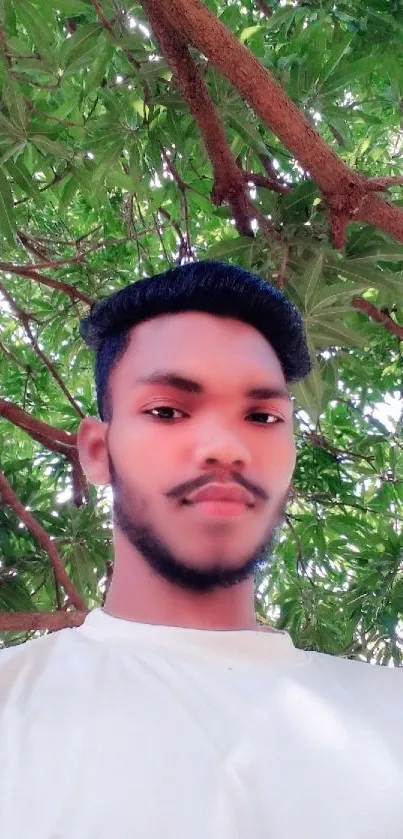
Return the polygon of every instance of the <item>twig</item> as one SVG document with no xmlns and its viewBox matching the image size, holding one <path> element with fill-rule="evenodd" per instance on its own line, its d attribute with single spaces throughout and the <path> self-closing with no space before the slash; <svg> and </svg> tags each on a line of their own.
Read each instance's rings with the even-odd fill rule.
<svg viewBox="0 0 403 839">
<path fill-rule="evenodd" d="M 0 291 L 4 296 L 12 309 L 16 313 L 24 328 L 37 355 L 43 362 L 55 380 L 59 385 L 68 400 L 81 418 L 85 416 L 80 407 L 68 390 L 63 380 L 52 363 L 40 348 L 36 339 L 30 327 L 29 321 L 33 319 L 33 316 L 22 310 L 4 286 L 0 282 Z"/>
<path fill-rule="evenodd" d="M 44 550 L 48 553 L 56 578 L 63 587 L 71 602 L 76 608 L 85 611 L 86 605 L 72 583 L 65 570 L 62 560 L 54 543 L 50 537 L 40 524 L 21 502 L 9 483 L 3 472 L 0 469 L 0 489 L 3 500 L 6 504 L 10 505 L 18 517 L 25 525 Z"/>
<path fill-rule="evenodd" d="M 265 1 L 266 0 L 256 0 L 256 2 L 258 6 L 265 16 L 269 18 L 273 15 L 273 9 L 269 7 Z"/>
<path fill-rule="evenodd" d="M 4 263 L 0 262 L 0 271 L 11 273 L 26 277 L 34 280 L 44 285 L 58 290 L 65 293 L 73 300 L 80 300 L 90 306 L 95 301 L 86 294 L 75 287 L 61 281 L 58 281 L 39 273 L 36 269 L 36 266 L 23 265 L 19 266 L 12 263 Z"/>
</svg>

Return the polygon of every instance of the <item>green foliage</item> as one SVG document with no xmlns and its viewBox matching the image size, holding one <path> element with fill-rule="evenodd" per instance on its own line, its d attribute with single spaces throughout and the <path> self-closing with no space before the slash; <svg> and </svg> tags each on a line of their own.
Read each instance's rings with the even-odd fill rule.
<svg viewBox="0 0 403 839">
<path fill-rule="evenodd" d="M 325 207 L 317 187 L 280 142 L 213 67 L 195 54 L 234 155 L 246 170 L 264 174 L 260 155 L 266 155 L 291 190 L 285 194 L 250 186 L 250 194 L 259 212 L 269 217 L 276 235 L 270 236 L 258 223 L 255 238 L 238 236 L 228 206 L 212 205 L 213 171 L 198 128 L 153 40 L 140 3 L 127 4 L 127 14 L 116 20 L 116 3 L 101 3 L 113 31 L 104 28 L 89 0 L 0 0 L 0 19 L 5 36 L 0 67 L 0 281 L 19 309 L 1 296 L 0 333 L 0 396 L 53 427 L 76 433 L 81 414 L 96 413 L 91 360 L 78 335 L 78 320 L 86 310 L 85 302 L 43 282 L 44 276 L 75 288 L 93 299 L 189 257 L 218 258 L 244 266 L 283 285 L 303 313 L 314 363 L 312 375 L 294 389 L 298 460 L 287 518 L 278 534 L 272 564 L 257 582 L 256 611 L 262 618 L 290 631 L 297 646 L 401 665 L 403 605 L 403 445 L 397 411 L 387 420 L 377 407 L 402 400 L 402 350 L 395 336 L 350 305 L 359 295 L 403 324 L 402 282 L 403 246 L 367 225 L 350 224 L 342 253 L 331 250 Z M 273 15 L 266 17 L 253 0 L 210 1 L 206 4 L 280 81 L 287 93 L 345 163 L 369 176 L 402 176 L 403 8 L 392 0 L 325 0 L 281 5 L 272 0 Z M 71 497 L 71 467 L 63 456 L 32 439 L 28 433 L 1 416 L 0 465 L 19 498 L 54 539 L 74 585 L 91 609 L 101 602 L 107 560 L 112 558 L 109 506 L 104 494 L 90 487 L 89 500 L 78 506 Z M 55 610 L 60 596 L 46 552 L 8 506 L 0 505 L 0 610 Z M 20 310 L 30 315 L 30 331 L 72 397 L 70 401 L 28 336 Z M 7 270 L 9 264 L 35 267 L 42 281 Z M 27 634 L 3 633 L 4 644 L 20 642 Z M 392 201 L 402 204 L 401 185 L 388 190 Z M 173 176 L 161 155 L 161 147 L 175 167 Z"/>
</svg>

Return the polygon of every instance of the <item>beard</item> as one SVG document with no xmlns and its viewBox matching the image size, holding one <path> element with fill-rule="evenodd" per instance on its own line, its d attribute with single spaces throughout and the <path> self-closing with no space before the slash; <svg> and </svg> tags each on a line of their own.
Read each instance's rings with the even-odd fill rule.
<svg viewBox="0 0 403 839">
<path fill-rule="evenodd" d="M 257 572 L 266 569 L 271 560 L 271 550 L 277 531 L 285 516 L 285 511 L 291 488 L 291 482 L 278 504 L 274 515 L 261 542 L 236 567 L 226 568 L 219 562 L 212 565 L 206 562 L 206 568 L 202 562 L 197 568 L 189 564 L 170 549 L 158 534 L 152 524 L 146 522 L 139 512 L 140 505 L 130 501 L 130 497 L 116 471 L 108 449 L 108 458 L 113 496 L 113 522 L 126 537 L 130 543 L 154 571 L 170 583 L 192 593 L 208 593 L 214 590 L 232 587 L 256 575 Z"/>
</svg>

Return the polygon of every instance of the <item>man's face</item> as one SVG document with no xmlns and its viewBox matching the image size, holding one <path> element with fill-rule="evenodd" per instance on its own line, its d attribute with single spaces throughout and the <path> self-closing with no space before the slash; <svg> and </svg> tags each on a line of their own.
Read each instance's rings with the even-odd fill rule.
<svg viewBox="0 0 403 839">
<path fill-rule="evenodd" d="M 106 435 L 109 467 L 114 499 L 114 526 L 122 530 L 132 545 L 154 569 L 172 582 L 193 591 L 208 591 L 218 587 L 232 585 L 251 576 L 265 559 L 276 529 L 283 518 L 295 463 L 291 400 L 285 395 L 245 395 L 253 388 L 287 392 L 281 365 L 274 351 L 261 334 L 251 326 L 230 318 L 219 318 L 205 313 L 185 312 L 161 317 L 142 323 L 133 329 L 128 349 L 110 379 L 113 416 Z M 186 503 L 187 496 L 212 482 L 229 482 L 250 492 L 250 504 L 233 507 L 218 504 Z M 145 380 L 169 373 L 195 383 L 191 390 L 169 383 Z"/>
</svg>

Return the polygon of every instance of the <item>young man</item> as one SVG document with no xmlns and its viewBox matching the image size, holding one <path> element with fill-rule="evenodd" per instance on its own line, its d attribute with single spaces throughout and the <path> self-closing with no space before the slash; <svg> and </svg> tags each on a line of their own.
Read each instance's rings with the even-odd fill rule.
<svg viewBox="0 0 403 839">
<path fill-rule="evenodd" d="M 261 630 L 254 617 L 254 574 L 270 558 L 270 547 L 285 510 L 295 464 L 292 403 L 286 385 L 307 375 L 311 367 L 299 312 L 275 287 L 243 270 L 215 261 L 187 265 L 133 284 L 95 304 L 81 323 L 81 335 L 96 352 L 95 375 L 100 419 L 85 417 L 78 431 L 79 458 L 91 484 L 113 486 L 114 573 L 104 607 L 91 611 L 80 628 L 63 630 L 3 651 L 0 658 L 0 837 L 10 839 L 403 839 L 403 672 L 295 648 L 288 633 Z"/>
</svg>

